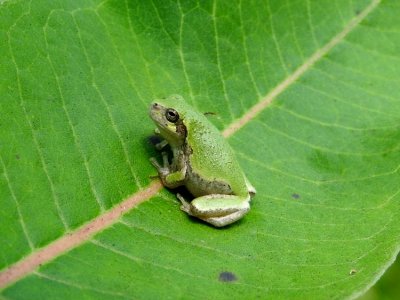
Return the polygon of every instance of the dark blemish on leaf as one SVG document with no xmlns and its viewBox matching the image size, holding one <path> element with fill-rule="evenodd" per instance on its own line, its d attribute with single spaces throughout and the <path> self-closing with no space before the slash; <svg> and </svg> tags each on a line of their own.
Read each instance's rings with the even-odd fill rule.
<svg viewBox="0 0 400 300">
<path fill-rule="evenodd" d="M 300 195 L 296 193 L 293 193 L 292 196 L 293 199 L 299 199 L 300 197 Z"/>
<path fill-rule="evenodd" d="M 219 275 L 219 281 L 224 282 L 233 282 L 237 280 L 237 278 L 235 274 L 231 272 L 221 272 Z"/>
<path fill-rule="evenodd" d="M 357 9 L 355 12 L 356 16 L 358 16 L 361 12 L 361 10 Z"/>
<path fill-rule="evenodd" d="M 220 114 L 219 114 L 215 112 L 210 111 L 202 113 L 204 114 L 204 117 L 205 115 L 207 119 L 212 120 L 210 119 L 215 120 L 213 119 L 221 120 L 221 118 Z"/>
<path fill-rule="evenodd" d="M 15 157 L 18 161 L 20 158 L 19 154 L 16 154 Z"/>
</svg>

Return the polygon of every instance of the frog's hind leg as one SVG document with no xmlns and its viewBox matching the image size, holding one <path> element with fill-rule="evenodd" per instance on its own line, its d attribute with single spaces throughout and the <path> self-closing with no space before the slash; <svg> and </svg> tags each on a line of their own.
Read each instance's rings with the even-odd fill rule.
<svg viewBox="0 0 400 300">
<path fill-rule="evenodd" d="M 206 221 L 216 227 L 220 227 L 228 225 L 242 218 L 250 209 L 249 203 L 250 197 L 247 199 L 233 195 L 209 195 L 200 197 L 195 199 L 190 203 L 185 200 L 179 193 L 177 196 L 182 203 L 181 209 L 190 215 Z"/>
<path fill-rule="evenodd" d="M 248 211 L 249 210 L 244 210 L 246 211 L 238 211 L 228 215 L 221 217 L 201 218 L 203 220 L 211 224 L 216 227 L 221 227 L 226 226 L 235 222 L 243 217 Z"/>
<path fill-rule="evenodd" d="M 256 190 L 253 185 L 249 182 L 249 181 L 245 176 L 246 185 L 249 193 L 253 196 L 256 194 Z"/>
</svg>

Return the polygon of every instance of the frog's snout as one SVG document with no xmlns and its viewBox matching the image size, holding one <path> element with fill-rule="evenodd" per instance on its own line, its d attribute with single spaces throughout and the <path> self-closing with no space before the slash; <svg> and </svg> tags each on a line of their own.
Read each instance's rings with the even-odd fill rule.
<svg viewBox="0 0 400 300">
<path fill-rule="evenodd" d="M 150 106 L 150 110 L 149 108 L 150 115 L 151 114 L 155 112 L 160 111 L 161 107 L 158 103 L 154 102 L 156 103 L 152 103 Z"/>
<path fill-rule="evenodd" d="M 155 102 L 153 103 L 152 103 L 150 107 L 150 111 L 158 112 L 162 110 L 163 108 L 164 107 L 156 102 Z"/>
<path fill-rule="evenodd" d="M 157 123 L 155 124 L 159 124 L 162 122 L 163 116 L 163 106 L 157 103 L 158 102 L 153 102 L 150 106 L 149 113 L 150 117 Z"/>
</svg>

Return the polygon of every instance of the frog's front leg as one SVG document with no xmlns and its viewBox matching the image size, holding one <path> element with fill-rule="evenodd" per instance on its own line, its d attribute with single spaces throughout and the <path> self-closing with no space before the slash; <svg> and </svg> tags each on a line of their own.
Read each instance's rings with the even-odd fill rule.
<svg viewBox="0 0 400 300">
<path fill-rule="evenodd" d="M 159 142 L 155 144 L 155 148 L 160 151 L 165 147 L 168 145 L 168 141 L 166 139 L 165 140 L 157 127 L 156 129 L 155 127 L 154 132 L 156 136 L 161 138 L 160 142 Z"/>
<path fill-rule="evenodd" d="M 177 196 L 182 203 L 181 209 L 190 215 L 201 219 L 204 221 L 209 223 L 216 227 L 222 227 L 230 224 L 240 219 L 249 211 L 250 207 L 249 203 L 250 199 L 250 195 L 246 198 L 233 195 L 225 195 L 221 194 L 213 195 L 208 195 L 196 198 L 190 203 L 185 200 L 179 193 Z"/>
<path fill-rule="evenodd" d="M 168 142 L 165 140 L 163 140 L 161 141 L 155 145 L 156 149 L 160 151 L 161 150 L 168 145 Z"/>
<path fill-rule="evenodd" d="M 187 168 L 184 164 L 183 167 L 177 170 L 174 170 L 174 167 L 169 163 L 168 159 L 168 155 L 166 152 L 162 152 L 163 163 L 162 167 L 154 157 L 150 158 L 150 160 L 152 164 L 157 170 L 160 178 L 164 186 L 165 186 L 172 189 L 177 187 L 183 185 L 186 176 L 186 172 Z"/>
</svg>

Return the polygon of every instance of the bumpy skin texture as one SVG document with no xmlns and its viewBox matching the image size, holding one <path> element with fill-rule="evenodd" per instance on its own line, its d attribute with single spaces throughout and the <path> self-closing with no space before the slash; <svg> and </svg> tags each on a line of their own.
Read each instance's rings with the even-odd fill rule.
<svg viewBox="0 0 400 300">
<path fill-rule="evenodd" d="M 231 148 L 216 128 L 209 122 L 207 118 L 185 102 L 180 95 L 173 95 L 168 98 L 155 100 L 150 107 L 150 115 L 157 126 L 157 133 L 166 140 L 160 143 L 157 148 L 161 149 L 169 143 L 173 158 L 169 164 L 167 153 L 163 153 L 163 167 L 153 157 L 151 161 L 157 169 L 163 184 L 169 188 L 173 188 L 184 185 L 195 198 L 190 204 L 178 194 L 178 198 L 182 201 L 182 210 L 215 226 L 220 227 L 235 222 L 246 214 L 250 208 L 249 203 L 251 195 L 255 194 L 255 190 L 247 180 L 240 167 Z"/>
</svg>

